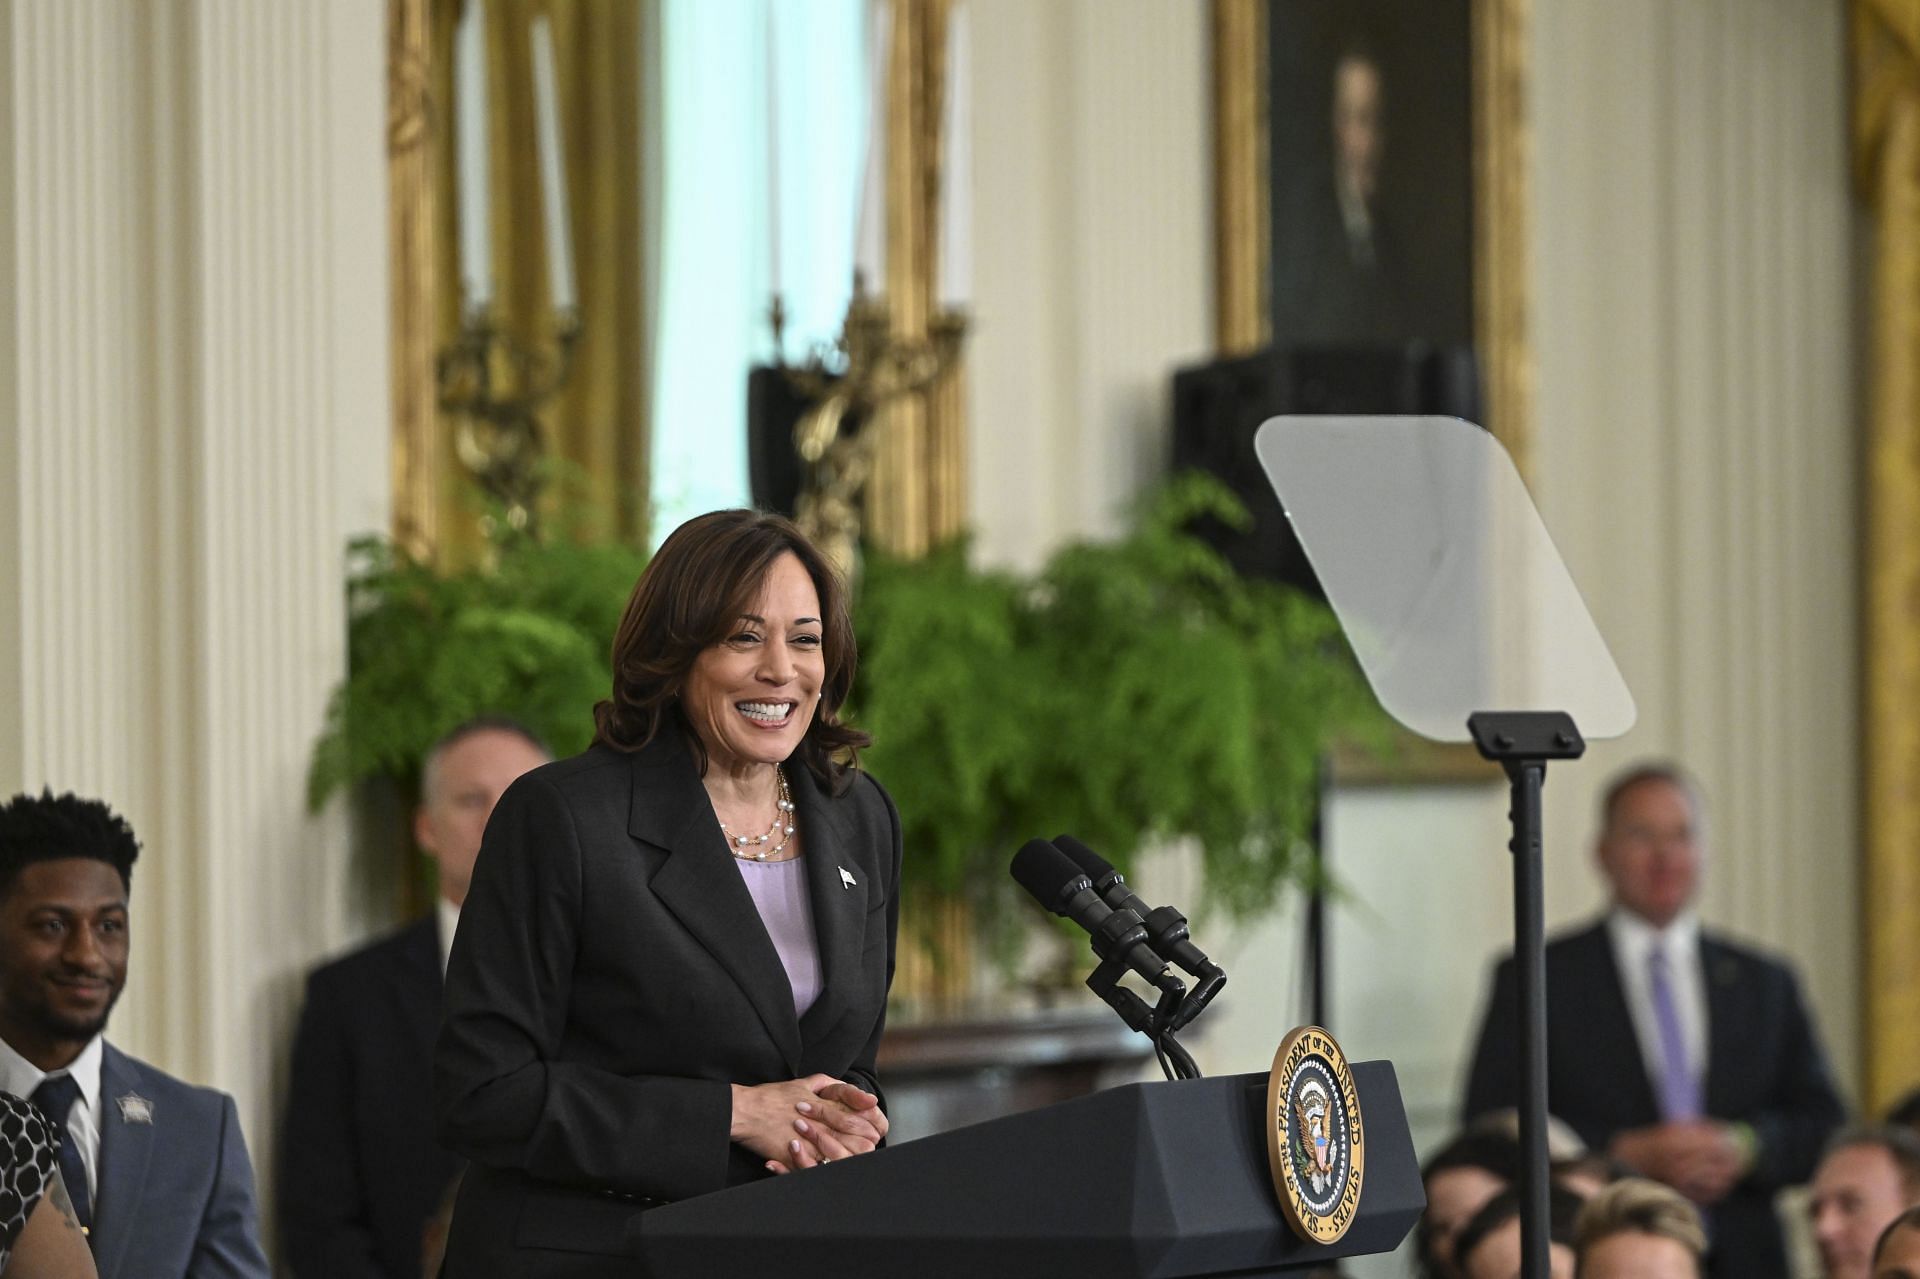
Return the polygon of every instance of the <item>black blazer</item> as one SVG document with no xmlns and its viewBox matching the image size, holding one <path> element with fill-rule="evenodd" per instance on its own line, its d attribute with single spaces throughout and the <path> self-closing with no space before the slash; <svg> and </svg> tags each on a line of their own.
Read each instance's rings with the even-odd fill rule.
<svg viewBox="0 0 1920 1279">
<path fill-rule="evenodd" d="M 442 975 L 437 920 L 432 915 L 318 969 L 311 976 L 293 1050 L 289 1088 L 278 1158 L 279 1210 L 285 1261 L 298 1279 L 410 1279 L 420 1271 L 423 1233 L 457 1172 L 458 1160 L 438 1145 L 431 1115 L 431 1057 L 439 1020 Z"/>
<path fill-rule="evenodd" d="M 630 755 L 601 747 L 525 774 L 502 795 L 487 829 L 450 962 L 435 1062 L 436 1108 L 445 1145 L 471 1161 L 458 1200 L 448 1248 L 447 1278 L 629 1274 L 633 1263 L 617 1261 L 634 1207 L 620 1196 L 672 1201 L 767 1176 L 759 1159 L 730 1143 L 731 1085 L 779 1081 L 824 1072 L 878 1093 L 875 1062 L 894 961 L 902 833 L 885 790 L 863 773 L 836 799 L 801 768 L 789 768 L 822 964 L 823 991 L 804 1019 L 796 1018 L 786 974 L 728 849 L 683 739 L 665 731 L 647 749 Z"/>
<path fill-rule="evenodd" d="M 1751 1125 L 1759 1143 L 1754 1171 L 1708 1214 L 1712 1243 L 1711 1274 L 1765 1279 L 1789 1273 L 1772 1200 L 1776 1190 L 1809 1177 L 1826 1139 L 1845 1115 L 1794 975 L 1784 964 L 1705 932 L 1700 940 L 1707 999 L 1708 1057 L 1702 1100 L 1708 1116 Z M 1547 947 L 1549 1111 L 1569 1124 L 1592 1148 L 1603 1149 L 1617 1132 L 1660 1122 L 1659 1110 L 1603 921 L 1553 941 Z M 1469 1077 L 1463 1119 L 1519 1103 L 1514 963 L 1509 957 L 1498 966 Z"/>
</svg>

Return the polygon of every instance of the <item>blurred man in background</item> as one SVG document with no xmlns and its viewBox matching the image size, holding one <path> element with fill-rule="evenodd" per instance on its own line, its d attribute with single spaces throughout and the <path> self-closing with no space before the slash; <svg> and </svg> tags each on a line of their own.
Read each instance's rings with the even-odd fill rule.
<svg viewBox="0 0 1920 1279">
<path fill-rule="evenodd" d="M 432 1130 L 431 1061 L 446 959 L 488 820 L 500 795 L 517 777 L 551 758 L 542 741 L 510 719 L 482 718 L 462 724 L 437 742 L 423 763 L 421 803 L 413 822 L 416 842 L 439 866 L 435 913 L 313 972 L 296 1039 L 279 1163 L 280 1213 L 287 1262 L 298 1279 L 412 1279 L 420 1273 L 427 1231 L 458 1170 L 458 1161 L 438 1146 Z"/>
<path fill-rule="evenodd" d="M 1709 1273 L 1743 1279 L 1787 1279 L 1787 1259 L 1772 1200 L 1776 1190 L 1805 1180 L 1844 1113 L 1794 975 L 1783 963 L 1702 929 L 1694 908 L 1706 856 L 1701 806 L 1694 783 L 1673 766 L 1643 765 L 1621 775 L 1605 792 L 1596 855 L 1613 900 L 1606 916 L 1547 945 L 1549 1109 L 1589 1143 L 1641 1175 L 1665 1183 L 1705 1210 L 1712 1242 Z M 1464 1118 L 1518 1104 L 1517 996 L 1512 958 L 1499 965 L 1469 1076 Z"/>
</svg>

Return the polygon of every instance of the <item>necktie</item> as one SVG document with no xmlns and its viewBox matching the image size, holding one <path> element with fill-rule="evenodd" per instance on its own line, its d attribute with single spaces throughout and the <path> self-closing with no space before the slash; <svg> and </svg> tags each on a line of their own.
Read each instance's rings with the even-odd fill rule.
<svg viewBox="0 0 1920 1279">
<path fill-rule="evenodd" d="M 90 1232 L 91 1222 L 91 1198 L 84 1165 L 76 1141 L 68 1131 L 67 1121 L 73 1104 L 81 1095 L 79 1085 L 69 1074 L 48 1076 L 34 1091 L 29 1099 L 47 1118 L 60 1144 L 58 1156 L 60 1170 L 80 1225 Z"/>
<path fill-rule="evenodd" d="M 1671 967 L 1664 946 L 1656 945 L 1649 953 L 1650 992 L 1659 1036 L 1659 1055 L 1661 1067 L 1657 1083 L 1662 1117 L 1670 1121 L 1698 1118 L 1702 1112 L 1698 1081 L 1690 1063 L 1674 994 Z"/>
</svg>

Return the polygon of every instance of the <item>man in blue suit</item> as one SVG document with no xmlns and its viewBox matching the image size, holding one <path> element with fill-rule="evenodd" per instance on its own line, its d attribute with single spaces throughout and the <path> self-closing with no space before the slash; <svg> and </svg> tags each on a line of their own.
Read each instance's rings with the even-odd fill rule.
<svg viewBox="0 0 1920 1279">
<path fill-rule="evenodd" d="M 1603 799 L 1597 855 L 1612 894 L 1612 908 L 1600 921 L 1550 942 L 1546 950 L 1548 1107 L 1594 1148 L 1679 1191 L 1702 1209 L 1710 1235 L 1707 1273 L 1715 1279 L 1786 1279 L 1789 1269 L 1773 1200 L 1778 1189 L 1807 1180 L 1826 1141 L 1844 1113 L 1797 980 L 1785 963 L 1703 927 L 1692 909 L 1706 858 L 1699 801 L 1693 782 L 1668 765 L 1640 765 L 1617 778 Z M 1517 1104 L 1516 981 L 1511 958 L 1499 965 L 1469 1077 L 1463 1119 Z"/>
<path fill-rule="evenodd" d="M 140 846 L 128 824 L 99 801 L 49 793 L 16 796 L 0 807 L 0 1088 L 34 1101 L 62 1138 L 59 1167 L 103 1279 L 268 1279 L 269 1269 L 259 1241 L 252 1174 L 234 1103 L 226 1094 L 189 1085 L 119 1051 L 103 1040 L 107 1019 L 124 986 L 127 971 L 130 874 Z"/>
</svg>

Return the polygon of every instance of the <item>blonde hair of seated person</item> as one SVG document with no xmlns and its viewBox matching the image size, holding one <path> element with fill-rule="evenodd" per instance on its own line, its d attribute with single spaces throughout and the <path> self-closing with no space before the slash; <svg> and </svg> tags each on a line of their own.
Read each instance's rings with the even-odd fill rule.
<svg viewBox="0 0 1920 1279">
<path fill-rule="evenodd" d="M 1605 1188 L 1588 1201 L 1577 1218 L 1574 1232 L 1580 1279 L 1604 1279 L 1608 1276 L 1638 1279 L 1695 1279 L 1702 1274 L 1707 1241 L 1699 1213 L 1691 1203 L 1668 1186 L 1642 1178 L 1625 1178 Z"/>
</svg>

